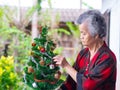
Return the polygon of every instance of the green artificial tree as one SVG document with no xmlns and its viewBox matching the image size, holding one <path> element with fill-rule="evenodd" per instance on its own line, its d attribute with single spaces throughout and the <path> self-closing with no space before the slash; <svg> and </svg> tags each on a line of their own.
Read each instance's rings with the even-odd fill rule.
<svg viewBox="0 0 120 90">
<path fill-rule="evenodd" d="M 63 81 L 64 80 L 60 79 L 61 74 L 60 72 L 60 68 L 57 66 L 55 64 L 52 58 L 57 54 L 54 54 L 53 51 L 55 49 L 56 45 L 49 37 L 47 34 L 48 32 L 48 27 L 46 26 L 42 27 L 42 25 L 39 30 L 40 32 L 39 37 L 34 39 L 34 40 L 31 45 L 32 45 L 31 51 L 30 52 L 30 56 L 28 60 L 28 62 L 25 68 L 24 69 L 24 77 L 23 79 L 26 84 L 31 87 L 35 90 L 55 90 Z"/>
</svg>

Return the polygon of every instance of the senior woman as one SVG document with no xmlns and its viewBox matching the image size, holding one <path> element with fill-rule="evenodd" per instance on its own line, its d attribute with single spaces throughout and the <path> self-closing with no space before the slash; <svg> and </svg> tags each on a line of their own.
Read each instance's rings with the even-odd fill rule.
<svg viewBox="0 0 120 90">
<path fill-rule="evenodd" d="M 65 82 L 61 85 L 60 89 L 63 90 L 115 90 L 116 78 L 116 58 L 114 54 L 106 44 L 103 38 L 105 37 L 106 33 L 106 24 L 104 19 L 101 13 L 97 10 L 88 10 L 79 16 L 77 23 L 79 24 L 80 31 L 81 33 L 80 38 L 83 45 L 84 46 L 85 46 L 83 50 L 81 50 L 77 57 L 76 61 L 73 66 L 73 67 L 69 64 L 65 58 L 65 57 L 58 55 L 53 58 L 56 63 L 57 64 L 63 67 L 66 71 L 68 75 L 68 76 Z"/>
</svg>

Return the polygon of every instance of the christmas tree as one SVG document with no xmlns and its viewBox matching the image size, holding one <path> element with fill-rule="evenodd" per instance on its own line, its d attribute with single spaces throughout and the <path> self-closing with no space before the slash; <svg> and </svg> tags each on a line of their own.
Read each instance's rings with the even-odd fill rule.
<svg viewBox="0 0 120 90">
<path fill-rule="evenodd" d="M 53 53 L 54 48 L 55 50 L 56 45 L 49 37 L 47 34 L 48 34 L 48 27 L 46 26 L 42 27 L 42 25 L 39 30 L 40 32 L 39 37 L 34 39 L 34 40 L 31 44 L 32 46 L 30 54 L 27 65 L 26 66 L 24 69 L 24 79 L 23 77 L 24 82 L 35 90 L 54 90 L 63 82 L 60 78 L 61 74 L 58 65 L 57 67 L 52 59 L 56 54 Z"/>
</svg>

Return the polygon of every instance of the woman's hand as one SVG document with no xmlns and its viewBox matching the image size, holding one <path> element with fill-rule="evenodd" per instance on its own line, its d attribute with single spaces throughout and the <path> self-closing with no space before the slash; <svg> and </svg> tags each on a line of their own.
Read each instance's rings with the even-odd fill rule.
<svg viewBox="0 0 120 90">
<path fill-rule="evenodd" d="M 63 67 L 63 68 L 68 65 L 69 65 L 69 64 L 66 59 L 66 58 L 60 55 L 56 55 L 58 56 L 53 57 L 53 59 L 57 66 L 58 65 L 59 65 Z"/>
<path fill-rule="evenodd" d="M 56 64 L 62 66 L 66 71 L 73 79 L 76 83 L 77 82 L 76 79 L 77 71 L 69 64 L 65 58 L 65 57 L 58 55 L 54 57 L 53 58 L 54 62 L 56 62 Z"/>
</svg>

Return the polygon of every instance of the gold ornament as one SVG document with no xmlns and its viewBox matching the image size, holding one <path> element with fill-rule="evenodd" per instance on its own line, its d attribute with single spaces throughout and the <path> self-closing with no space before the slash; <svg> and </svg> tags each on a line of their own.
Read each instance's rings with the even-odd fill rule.
<svg viewBox="0 0 120 90">
<path fill-rule="evenodd" d="M 34 55 L 34 51 L 31 51 L 30 50 L 29 55 L 33 56 Z"/>
<path fill-rule="evenodd" d="M 60 79 L 61 73 L 59 70 L 58 72 L 54 74 L 54 78 L 56 79 Z"/>
<path fill-rule="evenodd" d="M 36 46 L 36 42 L 35 44 L 33 41 L 32 46 Z"/>
<path fill-rule="evenodd" d="M 41 50 L 42 46 L 38 46 L 38 50 Z"/>
<path fill-rule="evenodd" d="M 28 69 L 28 73 L 30 73 L 34 72 L 34 70 L 32 66 L 29 66 Z"/>
<path fill-rule="evenodd" d="M 44 66 L 45 64 L 44 60 L 40 60 L 39 62 L 41 66 Z"/>
</svg>

